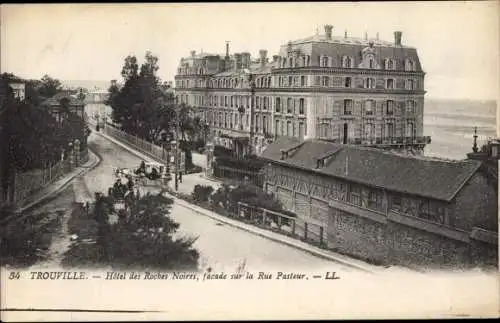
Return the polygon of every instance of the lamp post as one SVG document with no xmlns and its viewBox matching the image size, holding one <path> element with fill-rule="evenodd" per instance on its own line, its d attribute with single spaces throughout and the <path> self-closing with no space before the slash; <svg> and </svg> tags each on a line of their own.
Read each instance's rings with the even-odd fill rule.
<svg viewBox="0 0 500 323">
<path fill-rule="evenodd" d="M 179 169 L 178 171 L 179 165 L 179 142 L 180 120 L 178 110 L 177 112 L 178 106 L 178 97 L 176 97 L 175 100 L 175 107 L 174 111 L 175 121 L 175 129 L 176 127 L 175 134 L 175 161 L 174 159 L 175 165 L 175 175 L 174 173 L 175 179 L 175 189 L 177 192 L 178 188 L 178 175 Z"/>
</svg>

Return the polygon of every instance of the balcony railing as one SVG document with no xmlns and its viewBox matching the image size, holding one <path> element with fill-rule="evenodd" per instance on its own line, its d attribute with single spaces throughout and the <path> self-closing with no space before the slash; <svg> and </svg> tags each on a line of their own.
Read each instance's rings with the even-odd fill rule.
<svg viewBox="0 0 500 323">
<path fill-rule="evenodd" d="M 359 145 L 368 146 L 389 146 L 412 145 L 423 145 L 428 144 L 432 141 L 430 136 L 421 136 L 419 137 L 400 137 L 384 138 L 380 137 L 364 138 L 352 138 L 347 140 L 347 144 Z M 319 138 L 334 142 L 341 143 L 344 141 L 341 139 L 331 139 L 324 137 Z"/>
</svg>

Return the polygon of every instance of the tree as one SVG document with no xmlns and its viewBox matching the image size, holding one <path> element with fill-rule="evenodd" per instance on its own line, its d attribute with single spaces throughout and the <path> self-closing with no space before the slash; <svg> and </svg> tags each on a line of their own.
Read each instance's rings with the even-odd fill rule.
<svg viewBox="0 0 500 323">
<path fill-rule="evenodd" d="M 41 80 L 41 86 L 38 90 L 39 95 L 45 98 L 49 98 L 53 96 L 62 90 L 62 86 L 61 82 L 57 79 L 52 78 L 48 75 L 44 75 Z"/>
<path fill-rule="evenodd" d="M 160 195 L 149 195 L 133 200 L 129 206 L 130 210 L 126 216 L 114 224 L 109 224 L 108 215 L 115 212 L 111 206 L 109 197 L 96 199 L 96 209 L 100 220 L 99 243 L 104 252 L 101 261 L 116 268 L 130 268 L 176 270 L 197 270 L 199 252 L 192 247 L 196 239 L 190 238 L 172 238 L 180 225 L 168 216 L 173 200 Z"/>
</svg>

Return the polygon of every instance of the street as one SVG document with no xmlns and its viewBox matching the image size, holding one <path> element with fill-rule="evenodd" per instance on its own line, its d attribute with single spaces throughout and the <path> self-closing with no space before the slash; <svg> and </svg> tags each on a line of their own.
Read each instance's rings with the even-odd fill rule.
<svg viewBox="0 0 500 323">
<path fill-rule="evenodd" d="M 186 208 L 174 202 L 171 211 L 171 215 L 181 226 L 175 237 L 185 236 L 198 238 L 193 246 L 200 252 L 200 266 L 204 268 L 210 267 L 214 270 L 234 270 L 244 262 L 246 270 L 294 270 L 313 271 L 324 270 L 345 272 L 354 270 L 334 262 L 320 258 L 286 245 L 264 238 L 234 227 L 230 226 Z M 102 158 L 101 163 L 95 168 L 85 175 L 75 179 L 69 187 L 74 192 L 71 200 L 58 198 L 41 207 L 37 211 L 53 209 L 71 209 L 72 200 L 85 203 L 92 200 L 95 192 L 106 193 L 108 188 L 113 185 L 114 181 L 113 169 L 117 167 L 135 168 L 142 160 L 118 145 L 111 142 L 97 134 L 93 133 L 89 138 L 90 147 Z M 69 214 L 65 213 L 62 226 L 50 249 L 50 259 L 36 265 L 36 267 L 56 266 L 59 261 L 59 257 L 64 253 L 71 243 L 68 237 L 62 237 L 67 231 L 66 225 Z M 205 185 L 211 183 L 207 179 L 201 178 L 199 174 L 185 175 L 179 189 L 187 193 L 197 183 Z M 158 194 L 160 188 L 149 187 L 145 190 Z"/>
<path fill-rule="evenodd" d="M 259 269 L 270 268 L 277 269 L 314 270 L 321 268 L 346 271 L 351 269 L 293 248 L 218 222 L 212 219 L 182 207 L 175 203 L 171 210 L 171 215 L 180 225 L 179 234 L 198 238 L 194 246 L 200 251 L 202 264 L 208 265 L 214 269 L 234 269 L 244 260 L 247 268 Z M 142 160 L 119 146 L 93 133 L 88 140 L 96 144 L 92 146 L 103 159 L 100 165 L 86 175 L 81 183 L 86 185 L 86 192 L 106 192 L 108 187 L 112 186 L 114 182 L 113 169 L 117 167 L 136 168 Z M 211 183 L 197 174 L 183 176 L 183 183 L 179 184 L 179 189 L 185 193 L 190 193 L 193 186 L 198 183 L 205 185 Z M 150 191 L 159 192 L 158 188 Z M 173 181 L 169 184 L 173 185 Z"/>
</svg>

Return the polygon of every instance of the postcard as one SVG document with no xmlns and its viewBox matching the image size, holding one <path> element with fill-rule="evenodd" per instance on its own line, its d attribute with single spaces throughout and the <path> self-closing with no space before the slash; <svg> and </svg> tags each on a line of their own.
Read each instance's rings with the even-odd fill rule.
<svg viewBox="0 0 500 323">
<path fill-rule="evenodd" d="M 495 1 L 414 2 L 395 2 L 79 4 L 5 4 L 0 6 L 1 46 L 0 119 L 0 316 L 3 321 L 106 321 L 360 319 L 499 317 L 498 260 L 498 162 L 500 158 L 500 137 L 498 129 L 499 49 L 499 3 Z"/>
</svg>

